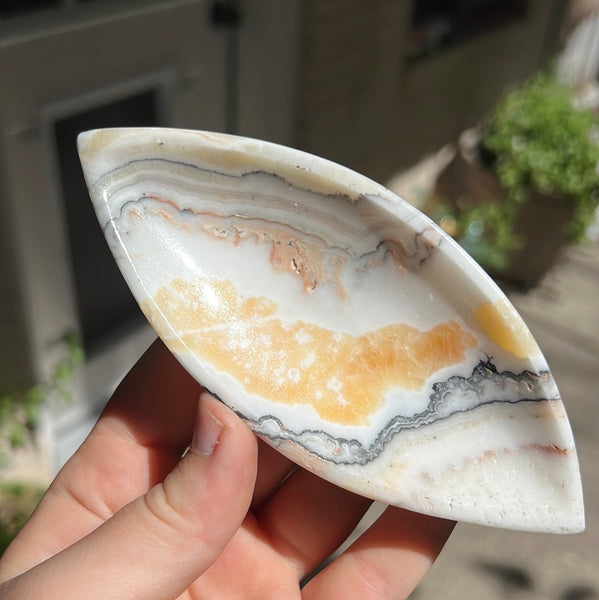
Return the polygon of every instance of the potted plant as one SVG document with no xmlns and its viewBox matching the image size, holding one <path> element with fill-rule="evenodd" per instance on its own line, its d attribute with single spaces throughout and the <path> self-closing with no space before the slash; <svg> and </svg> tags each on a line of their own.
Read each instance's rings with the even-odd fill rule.
<svg viewBox="0 0 599 600">
<path fill-rule="evenodd" d="M 554 262 L 564 244 L 581 240 L 593 218 L 599 199 L 599 175 L 597 169 L 599 158 L 599 118 L 591 111 L 577 107 L 573 90 L 560 84 L 548 73 L 539 73 L 520 86 L 509 91 L 477 129 L 468 131 L 461 137 L 456 157 L 438 180 L 434 195 L 433 216 L 494 276 L 507 282 L 528 286 L 534 285 Z"/>
</svg>

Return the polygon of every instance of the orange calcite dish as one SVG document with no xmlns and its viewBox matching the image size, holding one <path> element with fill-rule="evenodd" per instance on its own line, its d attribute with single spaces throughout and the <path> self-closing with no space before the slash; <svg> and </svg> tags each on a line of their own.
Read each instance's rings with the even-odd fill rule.
<svg viewBox="0 0 599 600">
<path fill-rule="evenodd" d="M 441 517 L 515 529 L 565 533 L 584 529 L 581 483 L 573 438 L 562 400 L 541 351 L 523 321 L 500 290 L 467 254 L 421 213 L 383 187 L 358 174 L 324 159 L 271 143 L 216 133 L 156 128 L 92 130 L 79 136 L 79 152 L 95 211 L 117 263 L 151 325 L 188 371 L 245 420 L 256 434 L 303 467 L 343 487 L 382 502 Z"/>
</svg>

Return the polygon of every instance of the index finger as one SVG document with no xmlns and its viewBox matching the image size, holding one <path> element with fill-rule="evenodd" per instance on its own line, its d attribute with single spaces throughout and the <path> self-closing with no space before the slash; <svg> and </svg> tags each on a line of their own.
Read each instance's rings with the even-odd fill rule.
<svg viewBox="0 0 599 600">
<path fill-rule="evenodd" d="M 125 437 L 129 436 L 140 446 L 155 448 L 183 450 L 182 444 L 187 443 L 191 435 L 198 398 L 203 388 L 180 364 L 160 340 L 156 340 L 127 375 L 118 387 L 99 420 L 95 429 L 106 427 L 113 429 Z"/>
</svg>

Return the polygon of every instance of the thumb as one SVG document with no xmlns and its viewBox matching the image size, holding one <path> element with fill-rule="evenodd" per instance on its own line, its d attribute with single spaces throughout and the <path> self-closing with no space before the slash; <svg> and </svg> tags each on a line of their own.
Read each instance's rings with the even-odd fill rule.
<svg viewBox="0 0 599 600">
<path fill-rule="evenodd" d="M 41 589 L 45 599 L 83 598 L 108 600 L 125 598 L 151 600 L 172 600 L 186 590 L 217 558 L 238 529 L 248 510 L 255 482 L 257 447 L 254 436 L 234 413 L 205 392 L 201 398 L 190 450 L 163 482 L 157 485 L 146 494 L 127 505 L 97 529 L 75 544 L 11 581 L 6 589 L 5 599 L 37 597 Z"/>
</svg>

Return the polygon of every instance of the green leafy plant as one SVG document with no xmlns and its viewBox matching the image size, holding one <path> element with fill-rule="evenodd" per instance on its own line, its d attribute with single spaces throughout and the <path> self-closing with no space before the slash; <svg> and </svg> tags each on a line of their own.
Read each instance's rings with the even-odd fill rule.
<svg viewBox="0 0 599 600">
<path fill-rule="evenodd" d="M 597 141 L 599 122 L 598 116 L 590 111 L 576 108 L 573 90 L 558 83 L 549 73 L 543 72 L 536 75 L 522 85 L 509 91 L 500 101 L 481 127 L 481 148 L 483 156 L 487 158 L 507 193 L 507 200 L 515 205 L 526 202 L 534 188 L 544 193 L 562 196 L 573 204 L 574 215 L 568 231 L 572 240 L 580 240 L 584 235 L 599 201 L 599 176 L 597 170 L 599 159 L 599 145 Z"/>
<path fill-rule="evenodd" d="M 0 555 L 1 555 L 24 524 L 40 501 L 45 489 L 39 485 L 19 482 L 5 482 L 0 485 Z"/>
<path fill-rule="evenodd" d="M 0 391 L 0 459 L 6 451 L 23 445 L 37 426 L 41 407 L 44 402 L 61 401 L 70 401 L 71 393 L 70 385 L 76 369 L 83 361 L 83 352 L 77 336 L 72 333 L 66 333 L 59 341 L 64 350 L 62 358 L 58 361 L 47 378 L 43 381 L 31 386 L 12 386 Z"/>
<path fill-rule="evenodd" d="M 521 247 L 522 241 L 514 231 L 513 224 L 513 207 L 509 204 L 488 203 L 462 210 L 457 210 L 449 204 L 443 202 L 437 208 L 433 217 L 447 233 L 453 237 L 481 265 L 499 272 L 508 267 L 509 263 L 509 252 Z"/>
<path fill-rule="evenodd" d="M 56 363 L 46 379 L 34 385 L 28 386 L 14 386 L 0 391 L 0 459 L 6 460 L 11 450 L 24 445 L 29 440 L 33 439 L 32 434 L 38 424 L 41 408 L 44 403 L 59 402 L 68 402 L 71 398 L 71 384 L 76 371 L 84 358 L 82 348 L 77 336 L 72 333 L 67 333 L 56 342 L 61 346 L 62 356 Z M 33 511 L 44 493 L 44 487 L 39 484 L 19 481 L 0 482 L 0 556 Z"/>
</svg>

